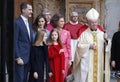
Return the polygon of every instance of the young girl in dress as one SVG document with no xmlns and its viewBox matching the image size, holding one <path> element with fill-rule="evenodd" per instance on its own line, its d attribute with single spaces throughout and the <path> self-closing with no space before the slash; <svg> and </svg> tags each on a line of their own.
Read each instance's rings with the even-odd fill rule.
<svg viewBox="0 0 120 82">
<path fill-rule="evenodd" d="M 30 62 L 31 66 L 30 75 L 29 82 L 44 82 L 44 73 L 46 75 L 46 82 L 49 82 L 49 79 L 50 67 L 48 59 L 48 46 L 46 44 L 47 35 L 45 30 L 39 30 L 39 32 L 38 30 L 35 38 L 35 41 L 31 49 Z M 46 70 L 45 68 L 46 74 L 44 72 L 44 64 L 46 64 Z"/>
<path fill-rule="evenodd" d="M 57 13 L 56 15 L 55 13 L 51 19 L 51 26 L 52 24 L 53 28 L 56 28 L 59 32 L 60 37 L 63 45 L 64 46 L 63 50 L 64 48 L 65 60 L 65 78 L 67 76 L 68 70 L 71 65 L 71 58 L 72 60 L 71 55 L 71 47 L 70 42 L 71 44 L 71 39 L 70 32 L 66 30 L 63 29 L 65 23 L 64 18 L 60 13 Z"/>
<path fill-rule="evenodd" d="M 52 76 L 50 78 L 50 82 L 64 82 L 64 76 L 65 70 L 64 72 L 65 68 L 65 59 L 63 47 L 62 43 L 60 39 L 59 33 L 57 29 L 53 29 L 50 34 L 49 42 L 49 46 L 48 50 L 49 56 L 48 54 L 51 69 L 52 73 Z"/>
</svg>

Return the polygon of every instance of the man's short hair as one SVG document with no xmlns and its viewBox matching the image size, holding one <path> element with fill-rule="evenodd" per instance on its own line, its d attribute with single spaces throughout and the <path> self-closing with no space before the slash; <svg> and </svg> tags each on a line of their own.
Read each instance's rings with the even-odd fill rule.
<svg viewBox="0 0 120 82">
<path fill-rule="evenodd" d="M 26 9 L 27 7 L 27 5 L 32 5 L 28 2 L 23 2 L 23 4 L 22 2 L 20 6 L 20 10 L 22 13 L 22 9 Z"/>
</svg>

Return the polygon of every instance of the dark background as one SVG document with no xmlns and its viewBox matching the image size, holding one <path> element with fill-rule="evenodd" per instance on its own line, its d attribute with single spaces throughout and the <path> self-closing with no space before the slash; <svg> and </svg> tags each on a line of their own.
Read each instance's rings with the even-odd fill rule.
<svg viewBox="0 0 120 82">
<path fill-rule="evenodd" d="M 14 43 L 13 41 L 14 37 L 13 39 L 14 27 L 14 0 L 0 0 L 0 82 L 14 82 L 13 79 L 13 69 L 14 71 L 13 66 L 14 66 L 13 59 L 14 55 L 13 50 L 14 52 L 13 45 L 14 47 L 13 43 Z"/>
</svg>

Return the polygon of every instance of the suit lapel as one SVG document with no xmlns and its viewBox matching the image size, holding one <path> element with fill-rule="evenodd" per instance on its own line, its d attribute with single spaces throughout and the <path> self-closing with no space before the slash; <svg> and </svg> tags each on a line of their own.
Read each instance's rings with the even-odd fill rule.
<svg viewBox="0 0 120 82">
<path fill-rule="evenodd" d="M 20 16 L 20 20 L 21 26 L 24 28 L 22 28 L 25 34 L 26 36 L 27 34 L 27 37 L 30 41 L 28 33 L 27 28 L 22 18 Z"/>
<path fill-rule="evenodd" d="M 32 42 L 32 25 L 29 21 L 29 25 L 30 33 L 30 39 Z"/>
</svg>

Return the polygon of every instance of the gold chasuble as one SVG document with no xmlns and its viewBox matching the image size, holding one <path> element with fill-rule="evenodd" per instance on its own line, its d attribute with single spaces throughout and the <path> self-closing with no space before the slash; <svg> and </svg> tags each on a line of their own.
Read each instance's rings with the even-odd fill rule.
<svg viewBox="0 0 120 82">
<path fill-rule="evenodd" d="M 74 82 L 103 82 L 104 66 L 103 68 L 104 64 L 104 33 L 98 29 L 96 30 L 98 31 L 91 31 L 88 27 L 80 36 L 78 39 L 77 44 L 74 60 L 73 67 Z M 106 72 L 105 75 L 105 82 L 109 82 L 110 80 L 110 71 L 104 71 Z M 105 65 L 106 66 L 107 66 L 106 70 L 109 70 L 109 63 L 106 63 L 106 62 L 110 62 L 109 61 L 108 54 L 106 54 L 106 58 L 108 58 L 105 62 Z M 95 43 L 96 45 L 96 50 L 90 49 L 90 44 L 92 44 Z"/>
<path fill-rule="evenodd" d="M 97 76 L 98 70 L 97 72 L 98 66 L 97 67 L 98 59 L 98 48 L 97 44 L 98 46 L 97 39 L 97 32 L 93 31 L 92 33 L 93 37 L 93 41 L 96 46 L 96 50 L 94 50 L 94 56 L 93 60 L 94 58 L 93 65 L 94 68 L 93 69 L 93 82 L 97 82 Z"/>
</svg>

